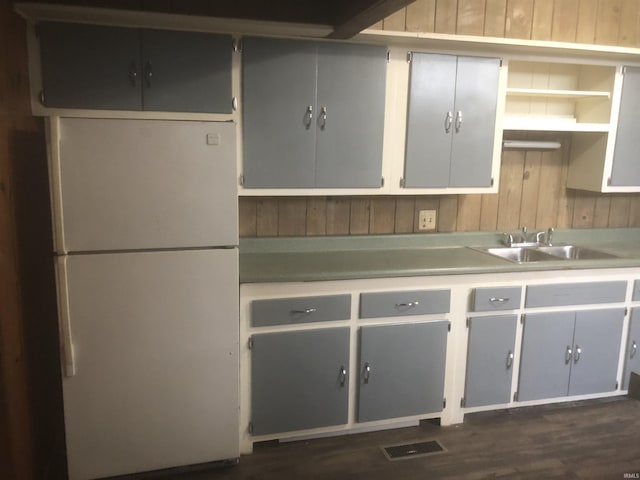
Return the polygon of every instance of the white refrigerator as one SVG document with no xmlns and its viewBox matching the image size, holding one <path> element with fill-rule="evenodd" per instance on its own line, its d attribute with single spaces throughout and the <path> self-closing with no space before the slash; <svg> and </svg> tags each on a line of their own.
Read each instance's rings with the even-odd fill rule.
<svg viewBox="0 0 640 480">
<path fill-rule="evenodd" d="M 61 345 L 66 446 L 70 480 L 89 479 L 238 458 L 238 344 L 239 340 L 237 195 L 234 123 L 214 122 L 64 118 L 54 117 L 48 122 L 49 151 Z"/>
</svg>

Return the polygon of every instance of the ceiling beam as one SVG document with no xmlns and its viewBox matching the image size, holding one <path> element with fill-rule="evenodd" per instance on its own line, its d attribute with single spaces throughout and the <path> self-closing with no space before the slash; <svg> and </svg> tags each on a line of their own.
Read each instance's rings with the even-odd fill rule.
<svg viewBox="0 0 640 480">
<path fill-rule="evenodd" d="M 416 0 L 360 0 L 356 1 L 337 1 L 333 2 L 335 7 L 333 24 L 334 30 L 327 38 L 338 39 L 347 39 L 352 37 L 367 28 L 399 10 L 414 2 Z"/>
</svg>

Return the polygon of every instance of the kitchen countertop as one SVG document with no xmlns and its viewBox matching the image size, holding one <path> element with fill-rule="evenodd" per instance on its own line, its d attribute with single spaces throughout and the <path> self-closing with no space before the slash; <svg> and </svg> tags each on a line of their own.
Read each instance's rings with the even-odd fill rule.
<svg viewBox="0 0 640 480">
<path fill-rule="evenodd" d="M 240 243 L 240 283 L 315 281 L 437 275 L 496 273 L 528 271 L 640 267 L 640 228 L 623 228 L 619 229 L 600 229 L 558 230 L 553 234 L 554 244 L 574 244 L 616 254 L 620 258 L 591 260 L 558 260 L 522 263 L 516 263 L 467 247 L 480 247 L 501 246 L 502 234 L 494 232 L 353 236 L 241 238 Z"/>
</svg>

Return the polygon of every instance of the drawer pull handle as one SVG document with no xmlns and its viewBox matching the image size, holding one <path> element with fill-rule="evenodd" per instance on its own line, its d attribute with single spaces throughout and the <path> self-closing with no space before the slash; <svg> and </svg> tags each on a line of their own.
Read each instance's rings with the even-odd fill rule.
<svg viewBox="0 0 640 480">
<path fill-rule="evenodd" d="M 318 310 L 316 308 L 310 307 L 312 308 L 308 308 L 300 310 L 291 310 L 291 314 L 294 315 L 308 315 L 312 313 L 314 313 Z"/>
<path fill-rule="evenodd" d="M 580 359 L 582 351 L 581 352 L 581 347 L 578 345 L 575 346 L 574 363 L 577 363 Z"/>
<path fill-rule="evenodd" d="M 305 113 L 305 119 L 304 124 L 307 129 L 309 129 L 312 123 L 313 115 L 313 106 L 309 105 Z"/>
<path fill-rule="evenodd" d="M 573 353 L 570 345 L 567 345 L 565 355 L 565 364 L 569 364 L 572 358 Z"/>
<path fill-rule="evenodd" d="M 456 133 L 460 131 L 461 129 L 463 118 L 463 116 L 462 111 L 457 111 L 456 116 L 455 123 L 455 127 Z"/>
<path fill-rule="evenodd" d="M 411 301 L 413 302 L 399 303 L 395 304 L 395 307 L 399 309 L 402 308 L 411 308 L 419 305 L 419 302 L 417 301 Z"/>
<path fill-rule="evenodd" d="M 512 351 L 509 351 L 507 356 L 507 360 L 506 365 L 507 369 L 511 369 L 512 365 L 513 365 L 514 355 Z"/>
<path fill-rule="evenodd" d="M 367 362 L 366 364 L 365 362 L 364 369 L 363 380 L 365 384 L 368 384 L 369 382 L 371 370 L 370 364 Z"/>
<path fill-rule="evenodd" d="M 504 303 L 509 301 L 511 299 L 508 297 L 491 297 L 489 301 L 492 303 L 500 303 L 498 304 Z"/>
<path fill-rule="evenodd" d="M 344 387 L 346 382 L 347 372 L 347 371 L 343 364 L 340 368 L 340 386 L 343 387 Z"/>
<path fill-rule="evenodd" d="M 319 125 L 322 131 L 323 130 L 324 130 L 326 126 L 327 122 L 327 108 L 325 107 L 321 107 L 321 109 L 319 119 Z"/>
<path fill-rule="evenodd" d="M 637 352 L 637 345 L 635 339 L 634 341 L 633 339 L 631 348 L 630 357 L 631 359 L 634 358 Z"/>
</svg>

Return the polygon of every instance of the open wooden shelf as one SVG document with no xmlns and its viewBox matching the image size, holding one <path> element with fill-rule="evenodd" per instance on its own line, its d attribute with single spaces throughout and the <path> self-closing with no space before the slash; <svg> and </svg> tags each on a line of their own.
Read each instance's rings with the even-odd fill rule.
<svg viewBox="0 0 640 480">
<path fill-rule="evenodd" d="M 579 99 L 588 98 L 600 98 L 609 99 L 611 96 L 611 92 L 605 91 L 592 91 L 570 90 L 537 89 L 535 88 L 507 88 L 507 95 L 510 96 L 535 97 L 558 98 Z"/>
</svg>

